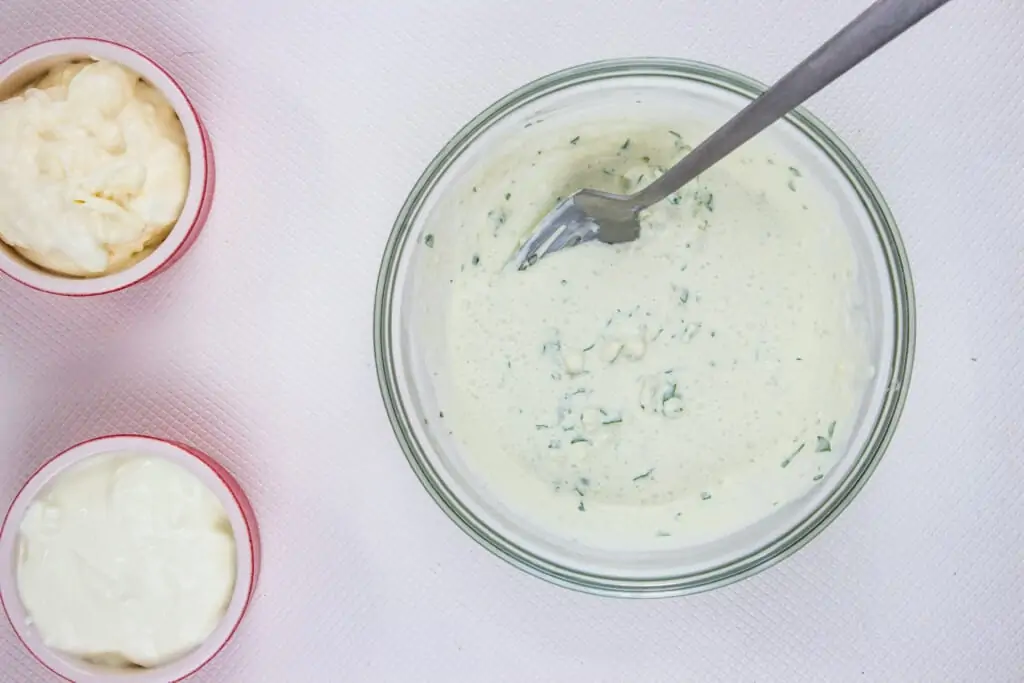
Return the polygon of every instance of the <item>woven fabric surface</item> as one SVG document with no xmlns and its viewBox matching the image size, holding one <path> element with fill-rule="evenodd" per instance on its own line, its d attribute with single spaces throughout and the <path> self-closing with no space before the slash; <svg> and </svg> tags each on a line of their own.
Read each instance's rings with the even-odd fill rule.
<svg viewBox="0 0 1024 683">
<path fill-rule="evenodd" d="M 556 588 L 502 564 L 457 529 L 423 491 L 397 446 L 378 395 L 370 322 L 380 254 L 403 198 L 431 157 L 467 119 L 509 90 L 552 70 L 593 59 L 634 55 L 680 56 L 722 64 L 766 81 L 777 77 L 862 8 L 866 0 L 633 0 L 428 0 L 275 2 L 267 0 L 5 0 L 0 7 L 0 54 L 58 35 L 106 37 L 136 47 L 167 66 L 193 97 L 214 141 L 219 181 L 211 221 L 190 253 L 172 270 L 129 291 L 89 300 L 60 300 L 0 278 L 0 503 L 5 507 L 27 475 L 52 454 L 82 439 L 110 432 L 143 432 L 188 441 L 221 459 L 247 489 L 263 527 L 263 575 L 251 613 L 228 649 L 194 679 L 197 683 L 432 682 L 927 682 L 1018 683 L 1024 679 L 1024 364 L 1024 4 L 1011 0 L 953 3 L 810 102 L 864 162 L 890 203 L 907 244 L 917 292 L 918 344 L 910 397 L 899 429 L 874 478 L 842 516 L 806 548 L 767 572 L 727 588 L 685 599 L 638 601 L 600 599 Z M 4 624 L 0 624 L 0 682 L 51 682 Z"/>
</svg>

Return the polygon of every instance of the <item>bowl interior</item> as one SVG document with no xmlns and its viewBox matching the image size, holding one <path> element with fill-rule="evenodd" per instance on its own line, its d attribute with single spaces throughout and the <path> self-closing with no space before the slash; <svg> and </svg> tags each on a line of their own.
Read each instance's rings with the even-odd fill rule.
<svg viewBox="0 0 1024 683">
<path fill-rule="evenodd" d="M 147 58 L 129 48 L 105 41 L 71 38 L 45 42 L 30 47 L 0 62 L 0 101 L 15 96 L 38 81 L 52 69 L 71 62 L 82 61 L 106 60 L 118 63 L 132 70 L 163 94 L 175 111 L 185 133 L 190 173 L 188 193 L 180 217 L 164 240 L 138 254 L 131 265 L 118 271 L 91 278 L 71 277 L 42 268 L 26 259 L 14 249 L 0 240 L 0 270 L 34 288 L 59 294 L 84 295 L 117 290 L 140 280 L 161 267 L 184 243 L 202 211 L 208 184 L 209 156 L 201 125 L 191 104 L 177 83 L 161 68 Z"/>
<path fill-rule="evenodd" d="M 51 70 L 71 62 L 90 59 L 87 54 L 80 55 L 54 56 L 45 57 L 25 64 L 15 70 L 8 76 L 0 82 L 0 101 L 6 100 L 19 94 L 42 79 Z M 45 269 L 26 259 L 14 249 L 0 239 L 0 251 L 12 262 L 40 277 L 62 277 Z"/>
<path fill-rule="evenodd" d="M 467 465 L 459 440 L 437 419 L 446 395 L 449 360 L 444 343 L 450 268 L 458 266 L 439 249 L 416 249 L 428 232 L 443 246 L 456 223 L 450 214 L 490 158 L 522 140 L 530 131 L 626 116 L 661 122 L 674 117 L 700 121 L 708 134 L 759 93 L 758 84 L 712 67 L 675 63 L 578 69 L 574 74 L 552 76 L 520 91 L 471 122 L 428 168 L 400 216 L 385 261 L 379 295 L 383 389 L 397 433 L 417 474 L 448 514 L 486 547 L 525 569 L 563 585 L 601 593 L 652 594 L 692 591 L 736 578 L 764 566 L 800 544 L 835 515 L 864 480 L 884 448 L 899 402 L 892 403 L 891 385 L 906 369 L 901 349 L 908 334 L 906 302 L 909 279 L 890 217 L 859 164 L 825 127 L 800 111 L 747 144 L 771 146 L 817 181 L 856 253 L 857 301 L 851 302 L 860 333 L 866 338 L 873 376 L 864 388 L 855 418 L 837 442 L 836 462 L 828 474 L 801 498 L 781 506 L 760 522 L 713 541 L 671 548 L 608 549 L 557 536 L 501 502 L 491 486 Z"/>
<path fill-rule="evenodd" d="M 84 682 L 128 678 L 134 683 L 165 683 L 183 678 L 199 668 L 215 655 L 236 629 L 251 596 L 256 576 L 256 540 L 243 508 L 248 503 L 238 499 L 222 475 L 189 450 L 176 444 L 148 437 L 118 436 L 93 440 L 74 447 L 50 460 L 29 480 L 12 503 L 0 531 L 0 601 L 15 631 L 27 648 L 44 666 L 65 679 Z M 186 469 L 201 480 L 220 500 L 230 523 L 236 546 L 236 579 L 231 598 L 221 622 L 202 645 L 179 659 L 151 669 L 116 669 L 87 662 L 49 648 L 34 627 L 20 597 L 17 581 L 17 566 L 20 523 L 29 506 L 59 474 L 89 458 L 106 453 L 122 451 L 133 452 L 167 459 Z"/>
</svg>

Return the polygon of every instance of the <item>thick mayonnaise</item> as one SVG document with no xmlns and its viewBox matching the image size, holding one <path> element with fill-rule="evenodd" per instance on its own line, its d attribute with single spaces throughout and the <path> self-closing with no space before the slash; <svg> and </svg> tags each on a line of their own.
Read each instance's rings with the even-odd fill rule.
<svg viewBox="0 0 1024 683">
<path fill-rule="evenodd" d="M 58 273 L 77 276 L 97 276 L 126 268 L 162 240 L 180 215 L 188 191 L 189 161 L 184 131 L 171 106 L 159 92 L 134 73 L 117 64 L 100 61 L 68 64 L 53 71 L 19 96 L 0 102 L 0 238 L 33 263 Z"/>
<path fill-rule="evenodd" d="M 428 270 L 436 282 L 449 282 L 444 310 L 447 380 L 441 396 L 444 423 L 463 447 L 466 461 L 501 503 L 549 531 L 592 544 L 615 548 L 662 547 L 709 542 L 755 523 L 809 491 L 832 468 L 852 428 L 869 372 L 866 338 L 853 313 L 857 296 L 855 251 L 837 215 L 814 180 L 776 149 L 760 142 L 749 145 L 643 215 L 640 240 L 615 247 L 595 242 L 553 254 L 522 273 L 506 265 L 520 243 L 557 200 L 584 186 L 622 193 L 647 185 L 701 139 L 700 125 L 678 121 L 662 124 L 618 120 L 543 131 L 533 128 L 486 160 L 422 242 Z"/>
<path fill-rule="evenodd" d="M 152 667 L 175 659 L 204 642 L 225 614 L 235 583 L 235 542 L 225 510 L 214 494 L 190 472 L 163 458 L 131 453 L 112 453 L 91 457 L 58 476 L 30 506 L 20 528 L 17 574 L 19 593 L 31 621 L 48 647 L 99 664 Z"/>
</svg>

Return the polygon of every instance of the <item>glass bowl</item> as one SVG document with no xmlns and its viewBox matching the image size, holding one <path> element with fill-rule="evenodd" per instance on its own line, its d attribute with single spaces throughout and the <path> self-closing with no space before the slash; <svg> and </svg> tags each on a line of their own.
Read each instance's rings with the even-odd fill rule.
<svg viewBox="0 0 1024 683">
<path fill-rule="evenodd" d="M 447 515 L 482 546 L 521 569 L 559 585 L 596 594 L 631 597 L 681 595 L 721 586 L 758 572 L 796 551 L 832 521 L 867 481 L 889 443 L 905 401 L 914 349 L 914 296 L 907 258 L 890 210 L 864 168 L 835 134 L 802 108 L 763 134 L 817 179 L 840 217 L 855 251 L 860 308 L 872 371 L 844 448 L 837 448 L 835 464 L 801 498 L 779 507 L 766 518 L 717 540 L 686 547 L 645 550 L 613 550 L 567 541 L 505 505 L 464 461 L 460 444 L 445 423 L 437 394 L 448 361 L 430 345 L 444 334 L 444 286 L 427 267 L 435 236 L 440 249 L 449 225 L 437 220 L 438 208 L 451 203 L 493 151 L 532 126 L 550 125 L 568 114 L 630 116 L 630 107 L 660 105 L 698 111 L 710 126 L 717 126 L 766 89 L 761 83 L 725 69 L 691 61 L 647 58 L 603 61 L 570 68 L 536 80 L 501 99 L 464 126 L 426 168 L 400 211 L 384 253 L 376 294 L 374 338 L 379 384 L 392 427 L 416 476 Z"/>
</svg>

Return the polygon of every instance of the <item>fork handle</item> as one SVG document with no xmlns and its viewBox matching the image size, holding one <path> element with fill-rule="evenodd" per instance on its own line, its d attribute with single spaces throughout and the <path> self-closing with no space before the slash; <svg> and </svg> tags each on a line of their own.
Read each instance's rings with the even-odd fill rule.
<svg viewBox="0 0 1024 683">
<path fill-rule="evenodd" d="M 659 178 L 630 199 L 637 211 L 660 201 L 693 179 L 856 65 L 950 0 L 877 0 L 852 21 L 765 92 L 754 100 Z"/>
</svg>

